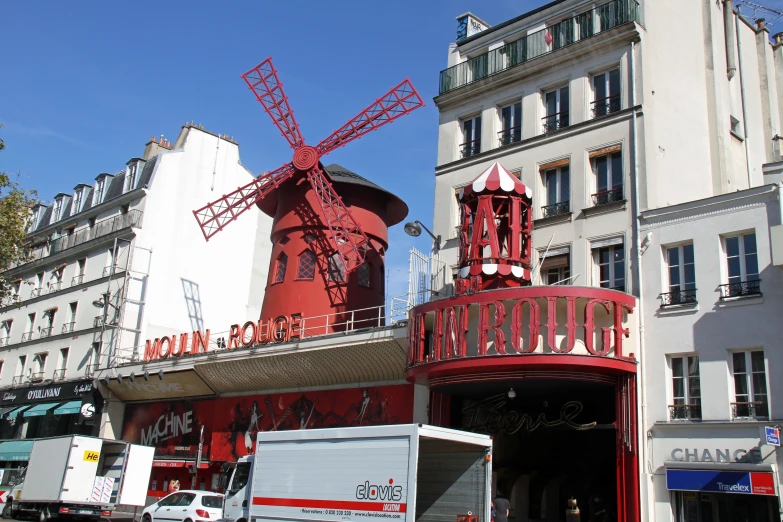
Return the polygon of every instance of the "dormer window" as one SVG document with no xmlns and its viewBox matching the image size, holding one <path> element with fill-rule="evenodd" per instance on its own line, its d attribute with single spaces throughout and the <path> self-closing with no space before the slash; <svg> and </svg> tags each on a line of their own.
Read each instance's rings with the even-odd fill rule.
<svg viewBox="0 0 783 522">
<path fill-rule="evenodd" d="M 62 212 L 64 201 L 62 197 L 55 199 L 55 202 L 52 217 L 52 223 L 60 220 Z"/>
<path fill-rule="evenodd" d="M 81 210 L 83 195 L 83 188 L 79 188 L 74 192 L 72 208 L 71 211 L 71 215 L 77 214 Z"/>
<path fill-rule="evenodd" d="M 102 176 L 97 179 L 94 189 L 93 200 L 92 206 L 100 204 L 102 202 L 107 178 L 106 176 Z"/>
<path fill-rule="evenodd" d="M 138 162 L 133 162 L 128 165 L 126 176 L 126 185 L 125 192 L 127 192 L 134 189 L 136 185 L 138 166 Z"/>
</svg>

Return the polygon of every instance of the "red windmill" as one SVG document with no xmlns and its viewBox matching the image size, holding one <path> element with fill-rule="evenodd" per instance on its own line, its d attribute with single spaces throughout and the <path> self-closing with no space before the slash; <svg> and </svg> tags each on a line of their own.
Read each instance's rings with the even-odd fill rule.
<svg viewBox="0 0 783 522">
<path fill-rule="evenodd" d="M 369 254 L 374 253 L 375 249 L 357 221 L 334 188 L 329 176 L 323 170 L 319 159 L 332 151 L 424 105 L 422 100 L 412 84 L 407 78 L 314 147 L 306 145 L 270 57 L 242 76 L 284 137 L 294 150 L 292 162 L 257 178 L 252 182 L 195 211 L 194 214 L 207 240 L 248 209 L 273 195 L 281 185 L 292 178 L 306 178 L 316 196 L 322 218 L 328 228 L 331 239 L 331 246 L 339 256 L 346 273 L 350 273 L 363 264 Z"/>
</svg>

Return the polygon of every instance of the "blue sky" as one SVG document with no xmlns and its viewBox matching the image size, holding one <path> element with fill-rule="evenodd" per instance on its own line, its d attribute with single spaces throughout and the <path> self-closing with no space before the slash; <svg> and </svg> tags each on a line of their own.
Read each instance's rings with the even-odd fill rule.
<svg viewBox="0 0 783 522">
<path fill-rule="evenodd" d="M 431 225 L 438 116 L 432 98 L 437 94 L 438 72 L 445 67 L 448 44 L 454 41 L 457 15 L 469 10 L 493 25 L 544 4 L 546 0 L 430 0 L 386 2 L 369 1 L 193 2 L 4 2 L 1 26 L 5 52 L 0 59 L 0 120 L 7 150 L 0 154 L 0 170 L 21 174 L 23 184 L 47 199 L 82 182 L 90 183 L 99 172 L 120 170 L 128 158 L 139 155 L 150 136 L 164 135 L 173 141 L 183 123 L 193 120 L 213 132 L 235 136 L 243 162 L 254 173 L 275 169 L 292 158 L 290 149 L 245 86 L 239 75 L 272 55 L 306 141 L 312 146 L 406 76 L 412 80 L 428 106 L 325 157 L 325 163 L 337 162 L 400 195 L 411 208 L 409 217 Z M 392 270 L 392 293 L 406 292 L 408 249 L 414 245 L 423 250 L 430 248 L 425 238 L 409 238 L 399 225 L 392 230 L 388 265 Z M 782 0 L 772 0 L 768 5 L 781 8 Z"/>
</svg>

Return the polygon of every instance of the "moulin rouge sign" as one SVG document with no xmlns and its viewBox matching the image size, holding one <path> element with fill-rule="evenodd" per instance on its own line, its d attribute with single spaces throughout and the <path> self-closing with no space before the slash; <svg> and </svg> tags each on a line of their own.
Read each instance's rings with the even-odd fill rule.
<svg viewBox="0 0 783 522">
<path fill-rule="evenodd" d="M 540 336 L 544 339 L 552 353 L 571 354 L 579 337 L 588 355 L 601 357 L 610 356 L 622 361 L 635 362 L 633 354 L 625 354 L 624 341 L 631 333 L 624 323 L 624 316 L 635 308 L 635 299 L 627 294 L 599 288 L 567 287 L 554 287 L 546 286 L 490 291 L 460 296 L 452 299 L 427 303 L 411 310 L 408 328 L 409 366 L 472 356 L 531 354 L 540 348 Z M 476 339 L 476 348 L 469 353 L 468 338 L 472 332 Z M 477 308 L 477 320 L 470 317 L 470 310 Z M 488 352 L 489 341 L 494 341 L 494 351 Z M 557 341 L 564 329 L 564 344 Z M 545 310 L 547 319 L 542 325 Z M 576 321 L 579 314 L 582 324 Z"/>
<path fill-rule="evenodd" d="M 301 335 L 301 327 L 302 315 L 298 313 L 287 315 L 281 315 L 273 319 L 253 321 L 248 321 L 241 325 L 237 324 L 232 325 L 229 330 L 228 340 L 218 339 L 218 346 L 230 350 L 268 344 L 299 340 Z M 186 355 L 194 355 L 208 351 L 210 336 L 210 331 L 208 328 L 205 332 L 195 331 L 191 334 L 186 333 L 145 340 L 144 362 L 149 361 L 180 357 Z"/>
</svg>

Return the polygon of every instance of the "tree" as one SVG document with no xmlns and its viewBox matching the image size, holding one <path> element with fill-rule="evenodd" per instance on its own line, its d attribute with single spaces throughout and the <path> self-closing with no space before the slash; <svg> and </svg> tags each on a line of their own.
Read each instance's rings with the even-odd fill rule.
<svg viewBox="0 0 783 522">
<path fill-rule="evenodd" d="M 25 246 L 27 229 L 31 219 L 31 208 L 37 202 L 36 191 L 22 189 L 18 181 L 18 176 L 13 178 L 5 172 L 0 172 L 0 270 L 17 265 L 27 260 L 29 255 Z M 5 302 L 14 295 L 12 281 L 7 277 L 7 272 L 2 272 L 0 276 L 0 300 Z M 0 152 L 5 148 L 4 141 L 0 137 Z"/>
</svg>

